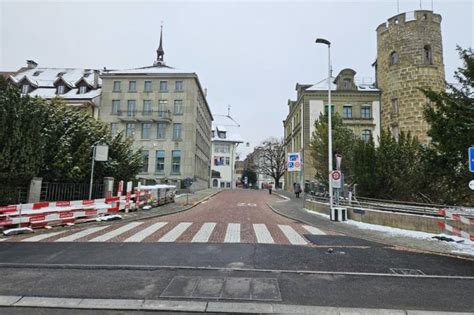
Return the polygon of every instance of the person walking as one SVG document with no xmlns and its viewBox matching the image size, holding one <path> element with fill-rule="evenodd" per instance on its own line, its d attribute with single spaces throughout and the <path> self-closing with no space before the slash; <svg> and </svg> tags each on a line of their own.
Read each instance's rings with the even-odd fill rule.
<svg viewBox="0 0 474 315">
<path fill-rule="evenodd" d="M 294 187 L 294 191 L 296 196 L 296 198 L 299 198 L 300 197 L 301 189 L 301 185 L 299 183 L 295 183 Z"/>
<path fill-rule="evenodd" d="M 272 185 L 270 184 L 268 184 L 268 189 L 270 196 L 272 193 Z"/>
</svg>

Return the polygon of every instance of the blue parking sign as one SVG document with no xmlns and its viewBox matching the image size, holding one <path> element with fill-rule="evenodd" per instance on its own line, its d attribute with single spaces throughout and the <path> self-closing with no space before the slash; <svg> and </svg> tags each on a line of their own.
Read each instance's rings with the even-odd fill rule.
<svg viewBox="0 0 474 315">
<path fill-rule="evenodd" d="M 470 172 L 474 172 L 474 147 L 470 147 L 468 151 L 469 164 L 469 168 Z"/>
<path fill-rule="evenodd" d="M 298 155 L 296 154 L 290 154 L 289 157 L 289 161 L 292 161 L 293 162 L 297 160 L 298 159 Z"/>
</svg>

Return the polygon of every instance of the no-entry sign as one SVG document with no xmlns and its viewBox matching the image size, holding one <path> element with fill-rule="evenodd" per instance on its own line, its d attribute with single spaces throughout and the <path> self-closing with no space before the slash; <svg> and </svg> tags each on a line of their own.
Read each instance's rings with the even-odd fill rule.
<svg viewBox="0 0 474 315">
<path fill-rule="evenodd" d="M 332 187 L 335 188 L 341 188 L 341 180 L 342 174 L 341 172 L 336 170 L 337 171 L 332 171 L 331 174 Z"/>
</svg>

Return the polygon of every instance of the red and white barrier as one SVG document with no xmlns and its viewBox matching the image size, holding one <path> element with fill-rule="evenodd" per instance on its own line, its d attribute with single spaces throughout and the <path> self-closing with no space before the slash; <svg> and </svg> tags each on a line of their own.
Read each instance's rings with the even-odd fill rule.
<svg viewBox="0 0 474 315">
<path fill-rule="evenodd" d="M 445 219 L 449 219 L 460 222 L 465 225 L 474 226 L 474 219 L 464 216 L 460 214 L 452 213 L 444 209 L 439 209 L 438 211 L 440 215 L 442 215 Z M 474 241 L 474 235 L 462 230 L 461 228 L 455 227 L 448 224 L 444 221 L 439 221 L 438 224 L 440 228 L 453 234 L 457 236 L 465 238 Z"/>
</svg>

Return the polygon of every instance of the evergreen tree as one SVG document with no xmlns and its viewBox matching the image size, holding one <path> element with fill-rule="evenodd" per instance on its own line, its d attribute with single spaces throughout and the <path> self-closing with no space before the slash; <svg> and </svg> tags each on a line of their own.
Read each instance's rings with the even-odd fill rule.
<svg viewBox="0 0 474 315">
<path fill-rule="evenodd" d="M 355 142 L 353 154 L 353 163 L 354 183 L 357 184 L 356 192 L 358 196 L 369 197 L 375 197 L 376 191 L 376 152 L 372 136 L 368 142 L 366 142 L 360 139 Z"/>
<path fill-rule="evenodd" d="M 311 155 L 316 171 L 316 178 L 322 185 L 328 185 L 329 170 L 328 169 L 328 120 L 327 114 L 325 115 L 321 114 L 318 120 L 315 121 L 315 129 L 312 135 L 310 146 L 311 150 Z M 352 131 L 344 125 L 341 117 L 337 113 L 332 116 L 332 138 L 333 154 L 338 154 L 342 155 L 342 172 L 344 175 L 346 184 L 352 181 L 353 148 L 356 137 Z M 336 161 L 335 157 L 333 157 L 333 169 L 335 169 Z"/>
<path fill-rule="evenodd" d="M 463 49 L 458 46 L 458 51 L 464 66 L 454 73 L 458 84 L 447 84 L 447 91 L 437 92 L 429 90 L 423 90 L 430 101 L 425 110 L 425 117 L 430 127 L 428 134 L 432 140 L 430 145 L 425 151 L 425 171 L 428 177 L 426 183 L 428 187 L 427 192 L 431 198 L 440 202 L 452 204 L 474 204 L 474 193 L 468 189 L 468 180 L 474 179 L 473 174 L 468 171 L 468 148 L 474 145 L 474 54 L 472 49 Z"/>
</svg>

